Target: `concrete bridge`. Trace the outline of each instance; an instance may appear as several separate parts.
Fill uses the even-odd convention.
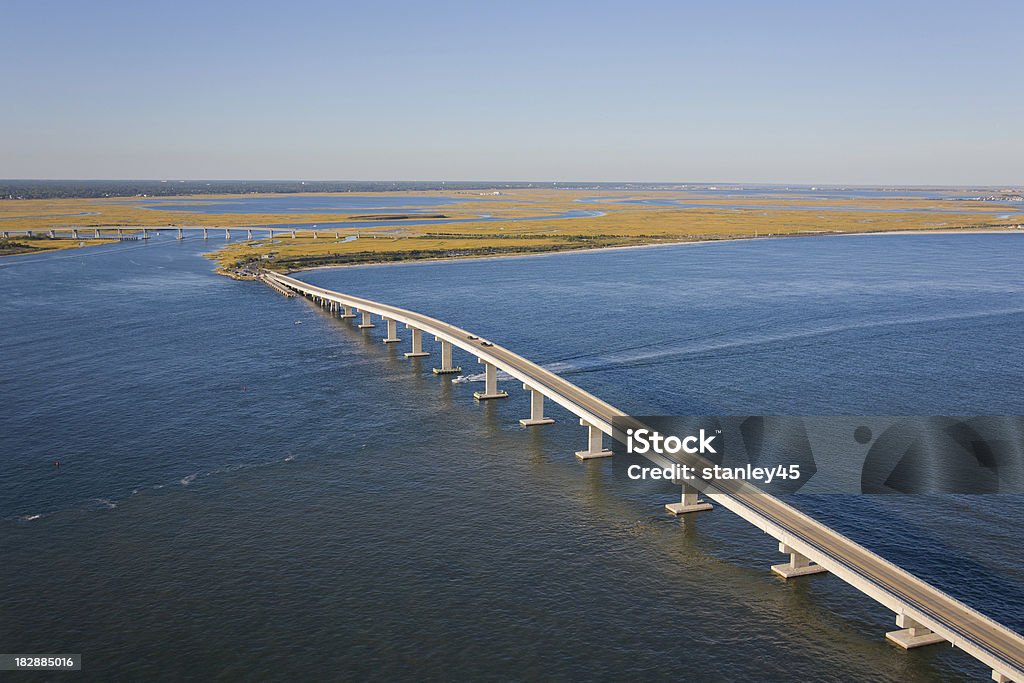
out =
[[[133,226],[75,227],[70,226],[35,230],[24,229],[0,231],[0,237],[23,236],[29,238],[72,239],[76,240],[92,238],[125,239],[149,238],[150,234],[166,231],[174,232],[177,239],[184,239],[186,233],[202,234],[203,239],[208,239],[211,234],[220,234],[223,230],[224,237],[229,240],[233,234],[238,235],[245,234],[247,240],[280,237],[295,238],[300,235],[317,239],[323,236],[329,238],[341,239],[341,232],[336,229],[268,227],[264,226],[248,227],[173,226],[154,227],[150,226]]]
[[[892,643],[906,649],[946,642],[970,654],[991,669],[993,681],[1024,683],[1024,637],[989,618],[800,511],[746,483],[704,482],[698,489],[682,484],[680,502],[665,506],[673,514],[688,514],[712,508],[701,496],[733,512],[774,538],[789,561],[770,567],[785,580],[828,571],[891,610],[899,629],[884,634]],[[531,415],[519,421],[526,428],[554,422],[544,414],[544,399],[551,400],[577,417],[586,431],[586,448],[575,453],[582,460],[612,456],[602,443],[606,435],[624,442],[625,435],[613,428],[613,420],[629,419],[626,413],[513,352],[456,326],[415,312],[321,288],[282,274],[263,272],[262,279],[280,294],[296,293],[309,298],[335,316],[360,320],[359,328],[374,328],[374,315],[387,325],[386,343],[401,343],[397,326],[402,325],[410,332],[409,358],[430,355],[422,349],[422,336],[427,333],[440,343],[441,361],[435,375],[460,371],[452,365],[452,347],[457,347],[476,357],[485,370],[485,390],[473,393],[478,400],[500,399],[509,395],[497,388],[498,369],[517,379],[531,395]],[[663,468],[673,463],[655,457],[650,459]]]

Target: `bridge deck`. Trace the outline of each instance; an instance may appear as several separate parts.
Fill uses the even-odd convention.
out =
[[[1006,680],[1024,683],[1024,638],[1016,633],[778,499],[749,485],[738,484],[734,490],[708,484],[703,489],[704,494],[898,614],[906,615],[990,667]],[[496,344],[489,346],[466,330],[419,313],[318,287],[281,274],[267,273],[265,277],[280,285],[305,295],[335,302],[412,326],[446,341],[494,365],[614,438],[623,439],[612,428],[612,419],[626,417],[625,413],[551,372]]]

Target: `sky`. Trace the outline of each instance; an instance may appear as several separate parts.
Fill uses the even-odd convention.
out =
[[[1020,186],[1024,181],[1024,2],[996,0],[984,3],[930,1],[780,2],[718,0],[714,2],[423,2],[134,2],[9,0],[0,4],[0,178],[629,181]]]

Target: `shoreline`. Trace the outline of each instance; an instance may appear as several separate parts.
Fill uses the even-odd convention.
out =
[[[939,228],[935,229],[850,232],[795,233],[758,237],[735,237],[719,239],[688,240],[684,241],[573,249],[567,249],[543,252],[499,255],[454,257],[415,259],[387,262],[321,265],[287,270],[284,274],[306,272],[326,269],[405,266],[423,263],[438,263],[464,261],[476,261],[519,258],[531,258],[570,254],[667,247],[676,247],[686,245],[703,245],[732,242],[758,241],[795,238],[820,237],[879,236],[953,234],[1017,234],[1024,235],[1024,229],[968,228],[957,229]]]

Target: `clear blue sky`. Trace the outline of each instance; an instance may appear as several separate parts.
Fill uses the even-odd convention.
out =
[[[52,2],[36,0],[0,4],[0,58],[4,64],[0,106],[0,178],[148,178],[573,180],[699,181],[1007,185],[1024,183],[1024,3],[1018,1],[962,2],[527,2],[502,3],[396,2]]]

